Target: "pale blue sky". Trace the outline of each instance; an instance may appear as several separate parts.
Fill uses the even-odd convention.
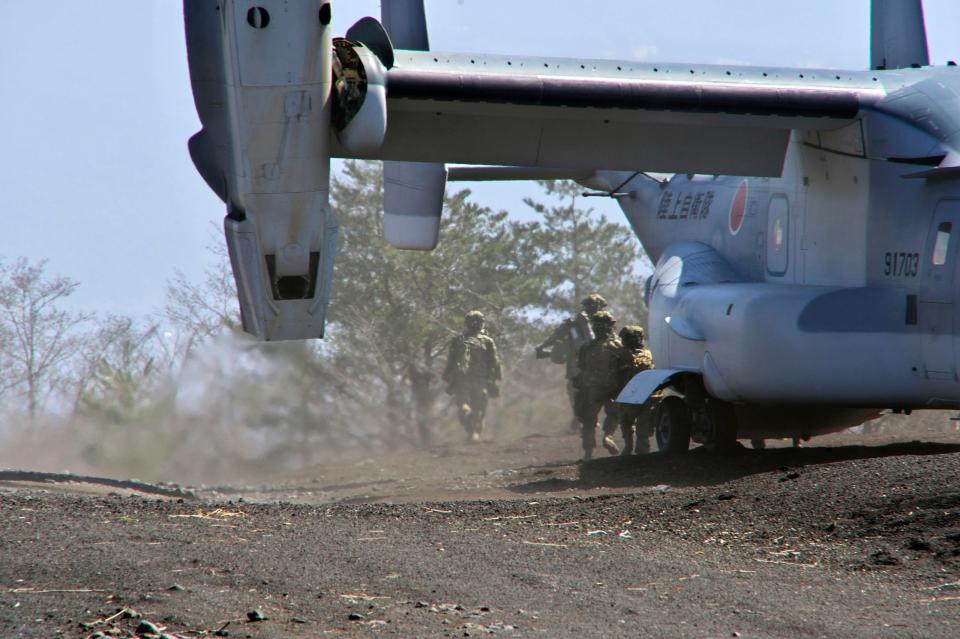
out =
[[[51,271],[72,276],[83,283],[74,300],[85,309],[137,315],[161,306],[164,285],[177,267],[198,277],[208,258],[203,248],[209,239],[211,220],[219,226],[224,207],[198,177],[187,155],[186,141],[199,127],[191,98],[183,38],[181,3],[175,0],[2,0],[5,32],[0,41],[0,177],[3,210],[0,214],[0,255],[49,258]],[[806,0],[797,3],[766,0],[611,0],[588,3],[576,0],[426,0],[434,50],[689,62],[849,68],[868,66],[869,0]],[[925,4],[933,62],[959,58],[960,1],[927,0]],[[523,211],[521,197],[538,193],[535,185],[478,185],[474,189],[479,202],[513,211]],[[363,15],[379,16],[378,0],[334,0],[334,18],[338,34]],[[616,217],[620,210],[607,202],[594,202],[599,210]]]

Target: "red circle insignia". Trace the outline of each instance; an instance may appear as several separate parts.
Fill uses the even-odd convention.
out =
[[[732,235],[736,235],[739,231],[742,225],[745,215],[748,192],[748,184],[746,180],[743,180],[740,185],[733,199],[729,213],[728,222],[729,220],[729,229]]]

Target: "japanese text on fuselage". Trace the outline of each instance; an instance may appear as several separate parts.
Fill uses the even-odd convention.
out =
[[[702,220],[708,217],[715,195],[715,191],[709,191],[683,194],[667,190],[662,197],[657,215],[658,219],[667,220]]]

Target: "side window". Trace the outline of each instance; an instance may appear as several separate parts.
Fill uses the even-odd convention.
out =
[[[932,257],[932,264],[935,266],[943,266],[946,262],[949,251],[952,227],[952,223],[948,222],[941,222],[938,227]]]
[[[769,274],[775,276],[781,276],[786,274],[788,268],[789,248],[789,203],[785,196],[778,195],[771,199],[768,211],[767,244],[767,269]]]

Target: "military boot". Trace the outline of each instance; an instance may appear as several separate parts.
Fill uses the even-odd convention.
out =
[[[630,456],[634,454],[634,437],[632,434],[624,435],[624,446],[621,452],[621,456]]]
[[[581,460],[583,462],[590,462],[593,458],[593,448],[585,448],[583,456]]]
[[[477,431],[476,424],[469,423],[465,426],[466,444],[472,444],[480,441],[479,433]]]
[[[612,455],[620,455],[620,449],[615,442],[611,435],[604,435],[602,442],[603,447]]]

